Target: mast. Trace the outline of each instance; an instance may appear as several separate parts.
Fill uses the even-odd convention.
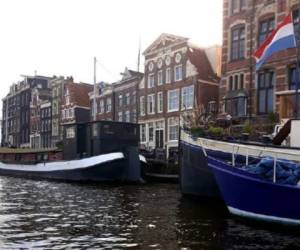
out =
[[[96,64],[97,60],[95,56],[94,58],[94,82],[93,97],[93,121],[97,120],[96,119],[96,109],[97,111],[96,106]]]

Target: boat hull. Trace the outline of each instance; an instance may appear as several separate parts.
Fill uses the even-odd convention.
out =
[[[124,166],[125,162],[122,160],[117,160],[105,163],[97,164],[97,165],[82,169],[67,170],[45,171],[23,171],[4,169],[0,169],[0,175],[12,176],[25,178],[29,178],[40,179],[40,178],[47,179],[59,180],[64,181],[78,181],[82,182],[91,181],[97,182],[112,181],[124,181],[126,178],[124,171]]]
[[[131,167],[128,161],[121,152],[103,155],[77,160],[58,162],[51,162],[35,164],[36,165],[10,164],[0,163],[0,175],[28,178],[41,179],[48,179],[64,181],[89,182],[137,182],[141,181],[141,172],[142,168],[141,166],[146,164],[144,159],[137,159],[140,163],[134,168]],[[134,174],[135,178],[131,178]]]
[[[300,204],[298,201],[300,198],[300,188],[296,186],[278,184],[257,178],[256,176],[245,171],[231,166],[221,161],[209,158],[208,163],[214,174],[223,198],[230,212],[236,215],[254,219],[292,225],[300,225]]]
[[[204,154],[202,148],[183,141],[180,142],[180,147],[182,154],[180,158],[180,185],[182,194],[195,196],[202,197],[220,197],[220,193],[214,176],[211,170],[208,166],[207,162],[207,158]]]

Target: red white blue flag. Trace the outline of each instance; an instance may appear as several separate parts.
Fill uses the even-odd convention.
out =
[[[292,18],[292,14],[290,13],[282,22],[278,24],[276,28],[266,39],[256,51],[255,50],[254,56],[256,60],[256,70],[260,70],[259,69],[262,65],[269,57],[275,53],[285,49],[297,47],[296,42],[294,31],[294,28]]]

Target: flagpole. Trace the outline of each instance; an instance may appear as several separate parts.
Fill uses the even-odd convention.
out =
[[[294,29],[295,38],[296,48],[296,69],[295,67],[296,81],[295,98],[294,118],[297,119],[298,119],[298,111],[299,93],[299,84],[300,80],[299,71],[300,64],[299,63],[300,60],[299,59],[300,54],[299,45],[300,25],[300,21],[298,20],[299,26],[298,30],[296,30]],[[297,11],[299,11],[298,18],[300,17],[300,9]],[[292,20],[294,20],[293,15],[293,11],[292,14]]]

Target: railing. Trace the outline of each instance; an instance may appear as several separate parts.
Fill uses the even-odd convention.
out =
[[[197,140],[192,139],[190,133],[182,132],[183,139],[188,139],[189,142],[193,144],[198,144],[201,146],[203,154],[207,157],[208,155],[206,149],[218,150],[232,154],[231,164],[234,168],[236,165],[236,156],[240,151],[240,154],[245,156],[245,165],[248,166],[249,164],[249,156],[260,158],[264,157],[271,157],[274,159],[273,166],[273,182],[276,183],[276,179],[277,165],[278,159],[287,159],[293,161],[300,162],[300,150],[295,149],[279,148],[269,148],[264,146],[258,145],[259,146],[249,145],[237,144],[228,142],[220,141],[209,139],[201,138],[197,138]],[[223,151],[221,146],[224,146]],[[244,152],[241,151],[244,150]]]

